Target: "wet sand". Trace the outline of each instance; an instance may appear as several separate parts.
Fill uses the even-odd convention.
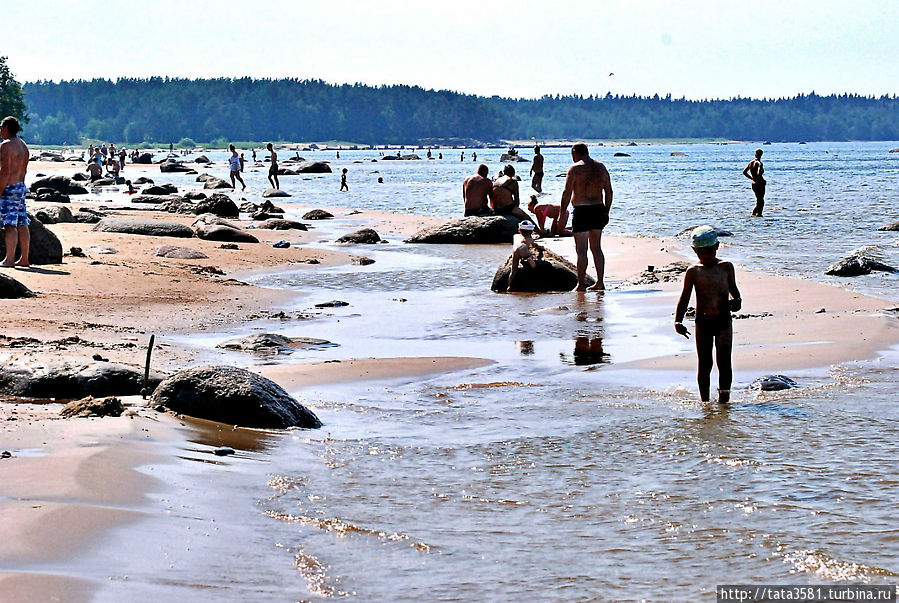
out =
[[[358,250],[342,252],[303,248],[317,239],[316,231],[254,231],[261,244],[240,244],[240,251],[221,249],[219,242],[99,233],[84,224],[51,225],[67,252],[74,245],[87,251],[88,258],[64,257],[64,264],[5,271],[39,294],[37,298],[5,301],[8,315],[0,358],[88,357],[99,351],[111,360],[140,366],[149,333],[192,333],[239,324],[277,311],[297,297],[295,293],[242,284],[240,278],[285,267],[311,269],[349,263]],[[62,596],[68,600],[88,600],[95,585],[81,577],[33,569],[75,555],[96,541],[99,534],[142,516],[153,480],[136,469],[164,456],[181,434],[175,430],[179,419],[146,409],[138,398],[122,418],[59,420],[59,404],[0,403],[0,450],[11,450],[14,457],[0,460],[0,589],[9,600],[39,600]],[[871,358],[899,341],[896,317],[885,311],[891,303],[813,282],[738,271],[746,318],[735,320],[735,367],[774,373]],[[494,361],[489,358],[367,358],[341,362],[269,366],[259,370],[293,392],[318,384],[411,377],[474,368]],[[695,366],[692,344],[675,336],[671,327],[680,281],[642,286],[655,293],[635,299],[634,314],[660,335],[669,334],[672,343],[646,358],[614,367],[629,370],[672,370],[692,373]],[[683,242],[643,238],[604,237],[608,286],[632,277],[651,265],[658,268],[688,258]],[[211,360],[213,354],[162,339],[154,358],[154,368],[164,371]],[[354,216],[393,238],[410,233],[433,219],[364,211]],[[154,257],[153,250],[160,244],[182,245],[206,252],[207,260],[173,260]],[[572,239],[547,241],[549,248],[573,259]],[[64,164],[32,165],[29,172],[70,173],[74,169]],[[144,172],[161,183],[158,168],[129,166],[129,179]],[[91,245],[110,245],[120,252],[114,255],[88,253]],[[297,244],[288,249],[272,249],[271,242],[285,238]],[[165,213],[158,218],[189,224],[193,218]],[[726,239],[720,255],[727,259]],[[152,217],[143,210],[132,215]],[[70,207],[81,206],[76,196]]]

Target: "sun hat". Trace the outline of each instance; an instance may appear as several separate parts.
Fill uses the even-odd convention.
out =
[[[700,226],[693,230],[692,235],[692,244],[694,248],[698,248],[711,247],[718,243],[718,239],[717,230],[711,226],[706,225]]]
[[[535,227],[533,223],[528,220],[522,220],[519,224],[518,226],[519,230],[534,230]]]

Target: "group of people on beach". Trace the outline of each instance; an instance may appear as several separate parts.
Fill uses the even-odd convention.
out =
[[[544,251],[532,235],[536,229],[543,236],[564,234],[570,204],[572,219],[571,233],[574,238],[577,257],[577,291],[604,291],[605,258],[601,246],[602,229],[608,224],[613,195],[609,172],[602,163],[591,158],[586,144],[578,143],[571,148],[572,164],[568,170],[560,205],[538,205],[536,194],[527,208],[538,218],[538,228],[518,206],[518,186],[512,165],[506,165],[498,180],[490,181],[488,167],[481,163],[476,174],[466,179],[462,187],[466,216],[511,215],[519,219],[519,239],[514,243],[508,285],[510,291],[521,267],[535,268]],[[716,257],[719,246],[717,230],[710,226],[700,226],[692,232],[692,247],[699,261],[687,269],[675,313],[674,331],[689,339],[689,331],[683,324],[691,297],[696,296],[695,337],[698,362],[697,380],[701,401],[710,400],[710,376],[713,365],[717,363],[719,376],[718,401],[723,404],[728,403],[733,375],[731,359],[733,330],[731,312],[743,307],[733,264]],[[752,180],[757,203],[751,215],[761,217],[764,205],[765,182],[761,150],[757,150],[754,158],[742,173]],[[593,255],[597,283],[589,287],[585,286],[589,254]],[[530,170],[542,178],[543,158],[536,147],[535,155],[541,159]],[[547,231],[545,224],[547,216],[553,219],[552,227]],[[539,192],[539,179],[531,186]]]

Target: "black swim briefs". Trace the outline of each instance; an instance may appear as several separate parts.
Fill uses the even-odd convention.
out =
[[[714,316],[697,315],[695,319],[696,326],[705,330],[710,334],[716,335],[731,328],[732,322],[732,317],[729,311],[726,315]]]
[[[572,232],[585,232],[591,230],[601,230],[608,224],[609,220],[608,210],[604,204],[593,204],[587,205],[574,206],[572,210]]]
[[[495,215],[511,215],[514,210],[519,206],[515,203],[502,207],[493,209]]]
[[[472,209],[465,209],[464,216],[466,217],[475,216],[475,217],[490,216],[494,213],[488,208],[476,208]]]

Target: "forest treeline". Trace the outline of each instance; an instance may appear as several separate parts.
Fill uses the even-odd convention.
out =
[[[365,144],[402,144],[435,139],[470,139],[491,142],[507,139],[598,139],[709,138],[782,141],[899,140],[899,96],[868,97],[850,94],[823,96],[811,94],[781,99],[690,100],[655,96],[545,96],[536,100],[487,97],[401,85],[377,86],[329,84],[319,80],[279,79],[173,79],[156,77],[147,79],[27,82],[22,86],[29,119],[24,136],[31,142],[46,144],[78,143],[86,139],[135,144],[146,142],[166,143],[189,139],[200,142],[247,141],[352,141]]]

